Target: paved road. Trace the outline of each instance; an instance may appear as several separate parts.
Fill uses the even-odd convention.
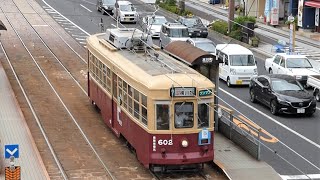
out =
[[[258,104],[252,104],[249,99],[248,87],[240,87],[228,88],[224,82],[220,80],[220,96],[225,102],[235,108],[245,116],[253,121],[279,140],[278,142],[267,136],[263,142],[267,147],[262,148],[262,159],[271,165],[280,175],[300,175],[304,173],[309,174],[320,174],[320,133],[318,130],[320,126],[320,103],[317,104],[318,110],[313,117],[293,116],[272,116],[268,108]],[[95,0],[46,0],[47,3],[66,17],[71,20],[74,24],[61,20],[61,15],[53,12],[43,0],[37,0],[62,26],[64,26],[69,33],[81,43],[85,45],[84,43],[86,35],[100,32],[100,28],[99,24],[102,17],[105,27],[113,27],[116,23],[108,15],[103,16],[96,11]],[[267,74],[263,67],[265,58],[261,55],[257,55],[258,69],[259,74]],[[139,11],[147,12],[147,8],[143,7],[139,1],[132,1],[136,6]],[[138,25],[132,24],[125,24],[126,27],[138,27]],[[85,33],[77,28],[79,27],[88,33]],[[171,22],[174,18],[168,18]],[[163,15],[160,11],[159,13]],[[301,173],[298,169],[302,171]]]

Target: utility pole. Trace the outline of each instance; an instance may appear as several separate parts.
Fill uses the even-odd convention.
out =
[[[229,0],[229,7],[228,11],[229,9],[228,22],[228,33],[230,33],[232,28],[232,26],[234,19],[234,15],[235,11],[234,7],[235,3],[235,0]]]
[[[289,50],[290,54],[292,52],[294,52],[295,44],[295,30],[296,26],[295,28],[294,18],[291,14],[288,18],[288,20],[290,23],[289,38]]]

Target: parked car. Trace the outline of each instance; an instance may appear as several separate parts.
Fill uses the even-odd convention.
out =
[[[208,35],[208,28],[204,25],[199,17],[193,16],[180,16],[179,18],[178,16],[177,22],[178,22],[188,27],[189,36],[192,37],[201,37],[206,38]]]
[[[215,51],[215,55],[224,63],[219,63],[219,78],[227,82],[227,86],[229,87],[233,85],[247,85],[250,83],[250,79],[258,75],[256,61],[252,52],[248,49],[240,45],[236,44],[217,44]]]
[[[279,113],[294,114],[305,114],[310,117],[316,110],[316,100],[314,96],[310,92],[306,91],[300,83],[293,77],[289,75],[277,74],[271,74],[269,75],[262,75],[255,77],[251,79],[249,87],[250,97],[251,102],[256,103],[254,102],[258,101],[270,108],[271,113],[275,115]]]
[[[97,11],[100,11],[103,15],[107,13],[110,14],[112,14],[112,12],[115,6],[116,0],[97,0],[97,6],[96,4]]]
[[[190,44],[207,52],[213,54],[215,53],[216,45],[214,42],[209,39],[205,38],[188,38],[186,42]]]
[[[148,32],[149,36],[150,34],[152,38],[159,38],[160,36],[161,27],[164,23],[168,22],[166,18],[163,16],[153,15],[149,15],[142,18],[143,26],[143,30],[144,28],[145,32]]]
[[[174,23],[169,22],[162,24],[161,28],[160,35],[159,45],[161,49],[162,49],[171,42],[174,41],[185,41],[189,38],[188,33],[188,28],[185,26],[179,23]]]
[[[113,11],[113,15],[118,21],[122,23],[123,22],[131,22],[136,23],[138,18],[138,13],[136,12],[136,8],[133,6],[131,2],[127,1],[117,1],[115,5],[115,9]]]
[[[311,75],[320,75],[320,70],[315,69],[312,65],[307,57],[303,55],[299,55],[282,53],[278,53],[271,58],[266,59],[265,63],[265,67],[266,71],[270,74],[287,74],[293,76],[294,76],[299,80],[301,84],[306,85],[308,76]]]

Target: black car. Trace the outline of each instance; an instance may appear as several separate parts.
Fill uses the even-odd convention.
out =
[[[199,17],[193,16],[181,16],[177,19],[177,23],[178,22],[188,27],[189,35],[191,37],[201,37],[206,38],[208,35],[208,28],[204,25]]]
[[[305,114],[310,117],[316,110],[316,100],[314,96],[303,88],[303,87],[293,76],[277,74],[270,74],[268,75],[262,75],[252,78],[249,85],[250,99],[252,103],[258,101],[270,108],[271,113],[275,115],[279,113],[292,114]]]

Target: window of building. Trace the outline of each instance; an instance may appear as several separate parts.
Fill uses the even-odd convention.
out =
[[[194,112],[193,103],[191,102],[177,102],[179,103],[175,103],[174,107],[175,117],[175,128],[192,128],[194,124]]]
[[[167,104],[156,104],[156,129],[159,130],[169,130],[170,126],[169,111],[169,105]]]

